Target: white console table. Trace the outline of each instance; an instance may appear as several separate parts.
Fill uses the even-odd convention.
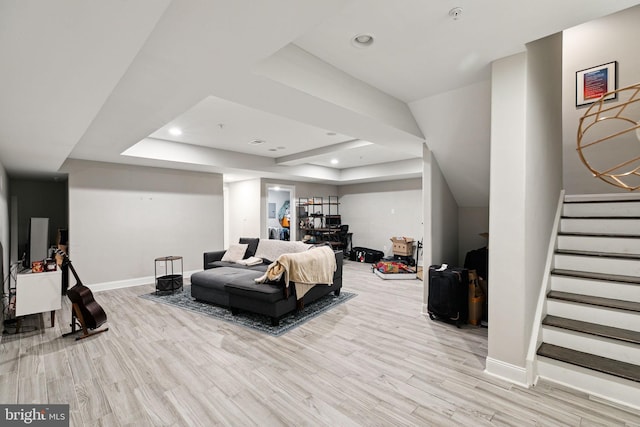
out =
[[[51,327],[55,326],[55,311],[61,308],[62,302],[61,287],[62,280],[61,269],[55,271],[34,273],[30,272],[21,273],[16,276],[16,317],[24,316],[37,313],[51,312]]]

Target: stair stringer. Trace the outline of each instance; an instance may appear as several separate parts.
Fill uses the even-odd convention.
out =
[[[538,378],[537,359],[537,349],[542,342],[542,321],[547,314],[546,297],[551,288],[551,272],[553,269],[554,255],[557,248],[557,237],[559,230],[564,205],[565,191],[561,190],[559,197],[556,213],[549,242],[546,262],[535,313],[529,347],[527,353],[526,362],[527,385],[531,386],[536,384]]]

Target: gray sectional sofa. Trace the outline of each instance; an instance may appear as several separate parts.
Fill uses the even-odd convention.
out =
[[[262,264],[248,266],[240,264],[236,261],[224,261],[227,250],[206,252],[203,255],[203,271],[191,275],[191,296],[197,300],[227,307],[235,314],[242,310],[270,316],[272,324],[277,325],[281,317],[332,292],[338,296],[342,285],[342,273],[343,255],[342,251],[333,251],[336,258],[336,270],[333,275],[333,284],[319,284],[307,292],[302,299],[298,300],[293,282],[286,290],[282,278],[279,282],[256,283],[255,279],[264,275],[269,265],[282,254],[306,251],[312,246],[304,243],[253,238],[241,238],[238,245],[232,245],[229,250],[237,251],[239,245],[246,245],[246,249],[241,256],[244,260],[254,257],[262,259]]]

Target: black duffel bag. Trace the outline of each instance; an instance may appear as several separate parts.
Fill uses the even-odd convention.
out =
[[[375,263],[379,261],[384,257],[384,253],[378,250],[361,247],[354,247],[350,253],[350,260],[359,262],[368,263]]]

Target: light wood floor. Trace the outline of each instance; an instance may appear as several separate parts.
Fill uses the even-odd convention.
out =
[[[55,328],[49,328],[49,315],[26,318],[40,329],[0,338],[0,403],[70,403],[72,426],[166,425],[193,426],[476,426],[488,425],[540,426],[640,425],[640,413],[618,408],[570,390],[544,383],[528,390],[483,374],[487,349],[487,329],[471,327],[461,329],[431,320],[420,314],[423,282],[416,280],[385,281],[372,274],[369,266],[346,261],[344,268],[344,289],[359,295],[289,333],[277,338],[137,297],[154,289],[152,285],[104,292],[94,295],[109,317],[109,332],[78,342],[60,335],[69,329],[70,315],[68,301],[57,315]]]

